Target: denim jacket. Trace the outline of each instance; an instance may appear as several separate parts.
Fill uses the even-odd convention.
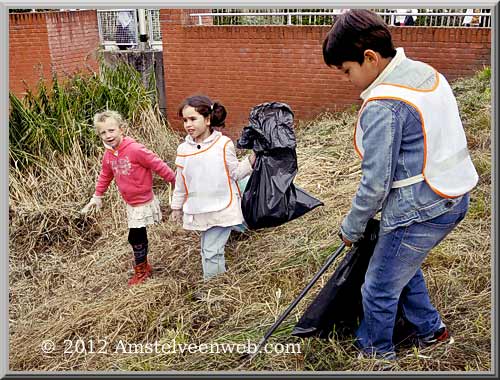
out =
[[[436,217],[448,211],[461,200],[462,196],[454,198],[443,198],[434,192],[424,181],[405,187],[391,189],[393,181],[405,179],[420,174],[424,163],[424,137],[419,114],[414,108],[405,102],[391,99],[369,101],[360,113],[360,125],[363,131],[363,146],[365,150],[361,165],[362,177],[350,210],[341,225],[341,231],[348,240],[355,242],[361,238],[367,223],[377,212],[381,210],[381,234],[417,222],[422,222]],[[402,48],[398,48],[396,55],[370,87],[360,95],[365,99],[372,87],[381,82],[391,83],[425,89],[433,86],[435,79],[434,70],[426,64],[406,58]]]

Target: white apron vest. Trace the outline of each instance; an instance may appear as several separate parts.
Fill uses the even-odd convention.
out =
[[[420,116],[424,138],[424,163],[421,174],[405,179],[393,182],[392,188],[408,186],[425,180],[434,192],[443,197],[450,198],[459,196],[468,192],[477,184],[478,176],[468,152],[466,138],[459,114],[457,103],[450,87],[444,76],[436,72],[436,83],[433,88],[427,90],[412,88],[394,84],[382,83],[374,88],[364,102],[360,111],[355,131],[354,142],[356,150],[361,158],[364,154],[363,141],[363,132],[360,125],[360,117],[365,105],[370,101],[381,99],[393,99],[403,101],[415,108]]]
[[[233,188],[236,188],[236,184],[230,178],[228,169],[226,165],[226,157],[225,148],[230,139],[225,136],[219,136],[211,145],[206,148],[196,151],[189,150],[188,146],[184,149],[178,152],[175,163],[181,170],[182,175],[186,192],[186,199],[183,206],[183,211],[188,214],[198,214],[223,210],[229,206],[233,200]]]

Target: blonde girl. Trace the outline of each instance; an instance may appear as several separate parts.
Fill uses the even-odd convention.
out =
[[[152,268],[148,260],[148,242],[146,226],[152,224],[160,222],[162,217],[159,202],[152,191],[153,177],[152,172],[156,173],[169,183],[175,183],[175,173],[154,153],[130,137],[124,136],[125,121],[117,111],[107,111],[95,114],[94,126],[106,149],[102,161],[102,166],[93,196],[88,204],[82,209],[82,213],[86,213],[93,208],[101,209],[103,196],[113,179],[126,205],[129,231],[128,240],[132,247],[134,258],[134,275],[128,282],[129,286],[140,284],[151,276]]]

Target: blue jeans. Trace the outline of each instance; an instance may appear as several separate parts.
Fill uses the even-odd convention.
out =
[[[201,233],[201,257],[204,279],[207,280],[217,275],[226,271],[224,253],[225,249],[225,245],[231,233],[232,227],[223,227],[215,226]]]
[[[445,238],[465,216],[469,203],[469,195],[467,194],[447,212],[437,217],[424,222],[413,224],[393,230],[388,233],[380,235],[366,273],[365,280],[361,290],[364,316],[356,333],[358,346],[368,355],[395,357],[392,339],[398,306],[402,307],[404,317],[415,326],[418,336],[423,337],[433,333],[440,327],[442,322],[439,314],[431,302],[421,269],[421,265],[431,249]]]

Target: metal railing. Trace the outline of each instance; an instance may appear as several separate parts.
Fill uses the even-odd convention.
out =
[[[306,10],[292,9],[214,9],[213,12],[190,14],[195,24],[202,25],[208,21],[212,25],[332,25],[338,15],[342,13],[345,9],[310,9]],[[412,18],[411,25],[420,26],[455,27],[491,27],[491,13],[490,9],[402,9],[373,9],[376,13],[380,15],[388,25],[408,25],[405,21],[408,16]],[[137,47],[139,39],[137,9],[111,9],[109,10],[97,10],[98,25],[101,45],[106,49],[121,49]],[[158,9],[147,9],[146,14],[148,40],[151,47],[158,50],[162,49],[161,33]]]
[[[111,9],[109,10],[97,10],[97,14],[99,33],[101,45],[107,50],[134,48],[138,47],[139,39],[138,20],[137,9]],[[152,49],[162,50],[162,42],[159,18],[159,9],[146,9],[146,18],[148,41]]]
[[[280,9],[238,10],[234,9],[217,9],[212,12],[190,14],[195,24],[201,25],[209,19],[210,25],[332,25],[336,17],[344,11],[343,9],[302,10]],[[374,11],[381,16],[388,25],[405,25],[404,21],[408,20],[406,25],[423,26],[454,27],[472,27],[476,26],[491,27],[491,9],[445,9],[379,9]],[[412,20],[408,19],[408,15]]]

